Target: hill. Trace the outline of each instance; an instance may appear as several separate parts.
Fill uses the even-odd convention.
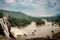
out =
[[[54,16],[60,17],[60,13],[59,13]]]
[[[21,12],[10,11],[4,10],[0,10],[0,12],[3,12],[8,18],[8,16],[12,16],[17,18],[22,17],[27,17],[29,16]]]
[[[29,25],[32,21],[36,22],[36,25],[46,24],[45,23],[40,17],[35,17],[29,16],[21,12],[10,11],[4,10],[0,10],[1,13],[5,14],[5,15],[8,19],[8,21],[12,24],[10,25],[15,27],[16,26],[24,26]]]

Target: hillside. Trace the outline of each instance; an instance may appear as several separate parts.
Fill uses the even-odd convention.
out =
[[[0,10],[0,12],[2,12],[7,16],[13,16],[17,18],[22,17],[27,17],[29,16],[21,12],[10,11],[4,10]]]
[[[55,16],[59,17],[58,16],[60,17],[60,13],[57,14]]]
[[[21,12],[9,11],[4,10],[0,10],[0,12],[4,14],[8,19],[8,21],[12,24],[10,25],[15,27],[16,26],[24,26],[29,25],[32,21],[36,22],[36,26],[37,25],[45,24],[44,20],[43,22],[42,19],[39,17],[35,17],[29,16]]]

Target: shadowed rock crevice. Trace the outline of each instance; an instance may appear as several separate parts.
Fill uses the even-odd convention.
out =
[[[2,30],[4,30],[1,25],[0,23],[0,35],[6,36],[4,35],[4,31]]]

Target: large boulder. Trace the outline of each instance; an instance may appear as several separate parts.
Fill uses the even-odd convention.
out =
[[[53,38],[59,39],[60,40],[60,32],[59,32],[55,34],[54,33]]]

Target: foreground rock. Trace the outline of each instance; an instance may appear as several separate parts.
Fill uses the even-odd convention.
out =
[[[59,32],[55,34],[54,33],[53,38],[59,39],[60,40],[60,32]]]
[[[1,34],[0,36],[0,40],[16,40],[12,38],[10,38],[10,39],[6,37],[3,37]]]
[[[9,40],[11,40],[6,38],[14,38],[15,40],[15,37],[11,34],[10,29],[11,31],[11,25],[6,17],[2,17],[4,18],[0,18],[0,35],[3,35],[1,36],[0,37],[1,39],[0,40],[3,39],[1,40],[6,40],[4,39]]]

